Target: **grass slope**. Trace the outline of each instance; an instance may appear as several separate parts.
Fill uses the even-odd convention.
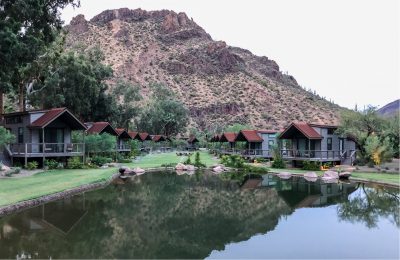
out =
[[[77,187],[86,184],[100,182],[109,179],[116,170],[114,167],[109,169],[96,169],[74,170],[54,170],[41,173],[28,177],[4,179],[0,179],[0,206],[8,205],[14,203],[31,199]]]

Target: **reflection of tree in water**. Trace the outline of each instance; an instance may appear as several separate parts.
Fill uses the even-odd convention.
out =
[[[372,228],[377,227],[378,220],[382,217],[386,218],[398,227],[400,227],[400,220],[399,211],[400,201],[398,191],[394,189],[377,187],[373,188],[367,187],[363,184],[359,183],[357,189],[354,195],[349,197],[348,201],[339,205],[338,208],[338,215],[341,220],[348,221],[352,223],[359,222],[365,223],[368,228]]]
[[[32,232],[27,224],[14,223],[19,229],[12,242],[5,246],[0,245],[0,257],[13,257],[22,249],[31,252],[39,251],[39,257],[80,258],[204,258],[214,249],[222,250],[227,243],[246,240],[256,234],[265,233],[275,228],[281,216],[290,214],[291,210],[273,189],[242,191],[235,183],[222,181],[214,175],[177,176],[173,174],[148,174],[135,179],[131,184],[120,186],[111,186],[105,189],[86,194],[86,203],[89,209],[84,218],[65,236],[55,232]],[[34,211],[28,211],[9,219],[9,223],[17,219],[33,219]]]
[[[264,234],[274,229],[281,217],[291,214],[296,207],[317,207],[339,203],[345,220],[350,220],[353,211],[352,207],[361,207],[356,203],[359,195],[347,197],[357,187],[353,184],[332,184],[309,183],[300,178],[282,181],[270,176],[256,182],[252,179],[240,188],[236,182],[222,180],[215,175],[201,174],[176,176],[175,174],[159,173],[147,174],[135,178],[127,185],[111,185],[104,189],[87,193],[83,196],[77,196],[70,200],[63,200],[25,211],[19,214],[0,219],[0,258],[14,258],[16,254],[24,251],[33,254],[38,251],[38,258],[58,258],[203,258],[209,255],[212,250],[222,250],[228,243],[244,241],[257,234]],[[394,202],[381,193],[375,194],[373,189],[365,188],[371,207],[377,207],[376,216],[386,212],[388,217],[393,217],[398,226],[399,221],[393,210],[398,206],[398,199]],[[365,221],[353,217],[351,221]],[[361,185],[356,192],[363,192]],[[364,214],[361,208],[359,216]]]

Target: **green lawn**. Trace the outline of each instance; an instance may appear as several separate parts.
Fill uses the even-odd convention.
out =
[[[137,162],[123,164],[129,167],[138,167],[146,169],[147,168],[152,168],[159,167],[164,164],[172,164],[170,163],[176,164],[180,162],[184,162],[187,158],[187,156],[177,156],[175,152],[168,152],[170,153],[150,154],[143,157],[139,158]],[[210,166],[214,164],[218,163],[218,160],[214,158],[210,153],[201,151],[200,154],[200,159],[202,163],[206,164],[206,166]],[[191,161],[194,162],[195,154],[191,155]]]
[[[391,184],[395,184],[399,185],[400,183],[400,175],[398,174],[394,174],[375,172],[371,173],[361,172],[353,172],[351,176],[351,178],[355,179],[371,181],[375,181],[385,183]],[[310,171],[298,169],[277,169],[271,168],[270,171],[273,172],[277,173],[282,172],[289,172],[293,174],[303,174]],[[324,175],[323,174],[323,171],[313,171],[316,173],[320,176]]]
[[[74,170],[54,170],[41,173],[28,177],[4,179],[0,179],[0,206],[6,205],[39,197],[41,196],[59,192],[86,184],[100,182],[108,179],[118,170],[115,168],[111,168],[107,169],[96,169]]]

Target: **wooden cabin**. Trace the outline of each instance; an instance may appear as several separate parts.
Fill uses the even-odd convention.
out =
[[[354,162],[356,155],[356,143],[350,138],[337,135],[335,132],[338,126],[312,124],[301,122],[293,122],[279,135],[279,139],[286,142],[287,145],[281,151],[283,158],[294,162],[299,161],[333,162],[337,164],[351,164]]]
[[[131,148],[129,142],[132,139],[128,132],[123,128],[116,128],[115,131],[116,131],[118,135],[117,140],[117,151],[120,152],[130,152],[131,150]]]
[[[229,149],[234,149],[235,147],[235,141],[237,134],[233,132],[224,132],[219,138],[219,142],[224,143],[228,143],[229,145]]]
[[[88,127],[87,134],[102,134],[106,133],[116,137],[116,145],[115,150],[118,152],[130,152],[130,147],[127,142],[130,138],[129,134],[124,132],[125,130],[123,129],[124,131],[118,131],[108,122],[88,122],[84,124]]]
[[[197,148],[197,143],[199,143],[199,141],[195,136],[191,136],[191,138],[190,136],[188,140],[187,138],[187,142],[188,144],[186,148],[188,150],[196,150]]]
[[[16,136],[16,142],[5,147],[3,158],[3,163],[14,165],[18,161],[26,166],[28,161],[36,161],[44,163],[45,159],[55,159],[65,163],[68,157],[75,156],[80,156],[84,157],[84,140],[80,143],[72,143],[71,131],[85,131],[87,128],[81,121],[66,108],[52,108],[54,109],[19,112],[4,114],[1,125],[7,129]]]
[[[279,133],[279,131],[273,130],[258,130],[257,132],[259,136],[263,139],[262,146],[262,154],[264,158],[271,158],[274,156],[273,155],[272,151],[275,146],[278,146],[278,142],[277,137]]]
[[[257,130],[241,130],[237,135],[235,139],[235,142],[245,142],[245,148],[242,153],[243,156],[247,157],[258,156],[262,156],[262,144],[264,140],[258,134]]]

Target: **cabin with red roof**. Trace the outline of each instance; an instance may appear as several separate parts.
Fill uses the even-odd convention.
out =
[[[116,128],[115,130],[117,133],[118,134],[117,139],[117,151],[120,152],[130,152],[131,150],[131,148],[129,142],[132,139],[127,130],[123,128]]]
[[[4,158],[3,163],[7,163],[8,158],[10,165],[18,161],[26,165],[28,161],[34,160],[43,163],[47,159],[59,159],[65,162],[68,157],[75,156],[84,156],[84,143],[72,143],[71,131],[87,131],[86,126],[74,115],[67,108],[53,108],[53,109],[19,112],[4,114],[1,125],[7,129],[16,136],[15,143],[5,147],[5,155],[8,157]]]
[[[286,147],[281,151],[283,158],[294,161],[303,161],[334,162],[338,164],[351,164],[355,161],[356,146],[354,141],[350,138],[343,137],[335,133],[338,127],[339,126],[314,124],[302,122],[293,122],[283,130],[283,132],[279,135],[279,139],[286,142]]]
[[[229,144],[229,148],[232,149],[235,147],[235,141],[237,134],[233,132],[224,132],[220,137],[218,142],[227,143]]]

